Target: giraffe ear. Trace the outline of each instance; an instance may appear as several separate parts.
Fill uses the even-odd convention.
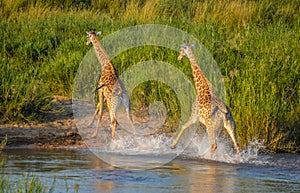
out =
[[[100,37],[101,33],[102,32],[98,32],[97,31],[96,36]]]
[[[86,32],[86,35],[89,35],[89,32]]]
[[[188,47],[184,46],[181,46],[181,48],[186,49]]]
[[[194,49],[196,47],[193,45],[191,45],[191,48]]]

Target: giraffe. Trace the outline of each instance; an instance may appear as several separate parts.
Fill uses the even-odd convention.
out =
[[[99,78],[97,89],[99,101],[96,107],[96,109],[92,119],[88,126],[92,125],[97,114],[98,116],[98,120],[95,131],[92,136],[93,137],[97,136],[98,131],[103,112],[103,103],[105,99],[106,101],[109,112],[111,124],[111,139],[114,140],[115,132],[117,125],[116,114],[119,107],[121,103],[124,105],[128,118],[133,129],[135,134],[135,127],[133,123],[131,111],[130,106],[130,99],[128,93],[125,88],[124,83],[120,80],[116,70],[110,59],[108,55],[102,46],[98,38],[101,34],[100,32],[90,31],[91,32],[86,32],[88,40],[87,39],[86,45],[93,44],[94,49],[98,60],[101,65],[102,69],[100,80]]]
[[[230,136],[234,144],[234,146],[239,156],[241,156],[240,152],[239,145],[236,138],[236,128],[235,123],[229,108],[226,104],[215,95],[212,90],[209,82],[205,77],[199,66],[197,64],[193,51],[193,47],[187,42],[181,47],[180,54],[177,59],[180,60],[185,56],[189,59],[192,69],[193,75],[197,96],[195,101],[192,106],[192,112],[188,122],[185,123],[180,130],[170,148],[175,148],[179,140],[185,129],[199,121],[205,125],[211,146],[210,150],[213,154],[217,148],[216,137],[216,133],[219,127],[217,124],[223,124],[222,126],[226,129]]]

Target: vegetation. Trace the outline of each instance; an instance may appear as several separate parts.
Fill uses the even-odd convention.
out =
[[[21,193],[26,192],[31,193],[52,192],[54,187],[55,179],[53,182],[52,186],[49,190],[48,187],[43,185],[40,179],[34,176],[25,175],[24,178],[19,179],[17,182],[12,182],[8,176],[3,172],[3,168],[5,167],[7,161],[5,156],[2,155],[3,152],[1,151],[5,146],[7,142],[7,135],[4,140],[1,141],[0,146],[0,159],[1,157],[0,168],[1,173],[0,182],[0,192],[5,193],[19,192]]]
[[[3,151],[0,151],[0,156],[2,159],[0,163],[0,169],[1,173],[0,180],[0,192],[3,193],[16,193],[14,192],[23,193],[49,193],[54,192],[56,180],[55,176],[51,185],[52,186],[46,186],[44,181],[43,183],[40,178],[31,174],[23,174],[25,175],[17,180],[13,181],[11,180],[14,179],[14,178],[6,174],[3,170],[5,166],[7,161],[6,158],[8,156],[2,156]],[[65,180],[66,187],[66,191],[64,192],[68,192],[68,187],[67,180]],[[76,187],[74,187],[76,193],[77,192],[78,192],[79,187],[76,183]],[[0,143],[4,144],[7,143],[3,141]]]
[[[0,0],[0,40],[1,44],[0,53],[0,71],[1,75],[0,92],[0,110],[1,122],[22,121],[28,121],[40,118],[44,111],[50,108],[49,103],[53,95],[61,95],[71,97],[74,78],[79,64],[89,49],[85,44],[86,38],[84,32],[91,28],[95,28],[107,35],[122,28],[139,24],[153,23],[169,25],[183,30],[197,37],[213,55],[222,73],[227,91],[227,103],[231,108],[237,124],[238,138],[242,146],[246,146],[251,139],[260,139],[264,141],[266,146],[276,151],[300,151],[300,76],[299,53],[300,25],[300,2],[296,0],[260,0],[256,1],[244,0],[201,1],[137,0],[116,1],[112,2],[107,0],[69,0],[63,2],[59,0]],[[163,54],[155,54],[159,48],[153,49],[148,48],[131,50],[113,59],[120,74],[125,68],[124,64],[130,64],[157,58],[167,62],[176,59],[178,53],[163,49],[159,51]],[[165,103],[176,100],[172,94],[155,92],[160,85],[149,82],[137,89],[132,97],[138,102],[133,106],[136,110],[150,101],[152,97],[161,97]],[[176,106],[176,102],[169,102],[169,114],[174,116],[168,123],[176,123],[176,117],[180,107]],[[191,78],[189,63],[185,59],[182,71]],[[136,58],[135,53],[141,53]]]
[[[1,176],[0,179],[0,188],[1,192],[6,193],[16,192],[25,193],[40,193],[53,192],[54,188],[54,182],[52,185],[49,190],[49,188],[43,184],[39,178],[34,176],[29,176],[27,175],[23,178],[19,179],[19,181],[14,183],[10,181],[10,179],[6,176]]]

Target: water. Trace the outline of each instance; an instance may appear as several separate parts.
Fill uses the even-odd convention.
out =
[[[300,155],[291,155],[287,154],[273,155],[257,155],[239,163],[228,163],[196,157],[181,156],[166,164],[153,169],[141,170],[116,168],[104,162],[88,150],[83,148],[63,149],[57,149],[51,150],[28,148],[23,149],[19,148],[5,149],[1,154],[2,158],[6,159],[6,164],[1,172],[10,178],[12,183],[17,181],[27,175],[38,176],[46,186],[51,187],[54,179],[56,179],[54,188],[54,192],[76,192],[75,187],[79,188],[77,192],[154,192],[158,193],[163,192],[300,192]],[[134,165],[136,160],[134,158],[126,160]],[[140,154],[139,159],[144,158]],[[146,155],[144,159],[149,159]]]

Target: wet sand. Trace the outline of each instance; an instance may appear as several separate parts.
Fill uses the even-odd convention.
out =
[[[51,110],[47,112],[43,112],[43,117],[39,122],[33,121],[27,123],[9,124],[4,124],[0,125],[0,143],[7,136],[8,140],[7,141],[6,147],[22,147],[27,146],[45,148],[68,147],[72,146],[79,147],[86,147],[86,143],[84,143],[83,137],[85,141],[92,144],[97,142],[97,139],[87,139],[86,137],[92,134],[93,129],[81,130],[81,135],[79,135],[78,129],[76,126],[73,113],[72,100],[64,97],[55,96],[51,103]],[[148,115],[142,116],[137,116],[133,114],[136,128],[139,133],[153,135],[163,133],[169,136],[173,136],[175,133],[166,132],[167,129],[156,129],[162,126],[160,122],[164,123],[164,119],[162,120],[156,117],[152,120]],[[77,126],[83,126],[89,122],[91,117],[86,116],[91,110],[92,114],[94,106],[91,104],[83,102],[79,102],[75,104],[75,110],[82,110],[81,115],[84,117],[77,118]],[[107,110],[104,110],[101,122],[106,129],[105,131],[110,136],[109,125],[109,115]],[[126,114],[119,114],[118,116],[121,121],[125,123],[127,120]],[[118,127],[116,132],[126,132],[119,128]],[[138,112],[143,115],[148,113],[142,113]],[[143,110],[148,112],[148,109]],[[82,122],[78,122],[79,119]]]
[[[41,121],[37,122],[34,121],[26,123],[10,124],[6,124],[0,125],[0,142],[7,136],[7,142],[6,147],[23,146],[29,146],[45,148],[51,148],[64,146],[77,146],[84,147],[85,145],[82,140],[80,135],[79,135],[74,122],[71,100],[63,97],[54,97],[51,103],[52,107],[51,111],[45,112]]]

